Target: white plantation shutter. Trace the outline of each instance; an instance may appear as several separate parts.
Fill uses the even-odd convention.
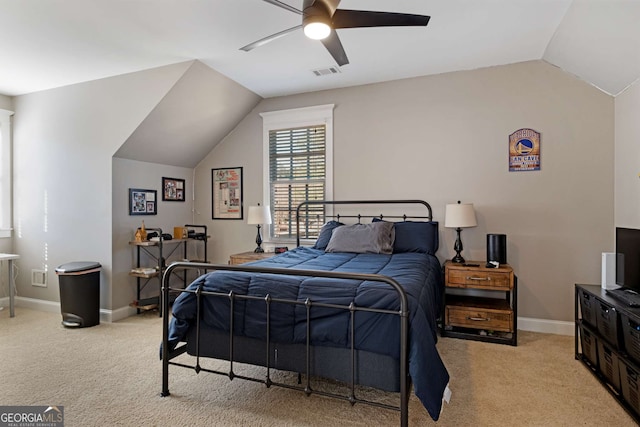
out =
[[[275,238],[296,238],[296,207],[302,202],[308,200],[325,200],[326,158],[326,126],[322,125],[287,129],[273,130],[269,132],[269,175],[272,216],[271,236]],[[301,234],[303,238],[317,237],[320,228],[324,221],[324,207],[312,205],[300,214],[304,216],[301,220]]]
[[[264,203],[270,205],[273,223],[269,226],[266,240],[274,242],[290,242],[296,238],[296,208],[302,202],[310,200],[331,200],[333,195],[332,190],[333,104],[259,113],[263,117]],[[325,207],[317,205],[311,205],[300,211],[300,239],[316,239],[325,220]]]

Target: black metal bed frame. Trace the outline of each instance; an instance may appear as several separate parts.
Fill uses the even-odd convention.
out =
[[[162,369],[162,389],[161,396],[169,396],[168,379],[169,365],[193,369],[198,373],[203,371],[229,377],[230,381],[237,378],[265,384],[267,388],[275,386],[302,391],[307,395],[316,394],[348,401],[352,404],[362,403],[387,409],[399,411],[402,426],[408,426],[408,407],[410,388],[410,379],[408,373],[408,358],[409,308],[406,293],[400,284],[392,278],[377,274],[367,274],[248,266],[244,265],[221,265],[205,263],[183,262],[174,262],[164,272],[162,283],[162,312],[168,314],[163,317]],[[331,304],[316,302],[309,299],[304,301],[274,298],[268,294],[263,297],[237,294],[232,291],[228,293],[203,291],[202,284],[195,290],[170,287],[169,278],[175,269],[197,269],[229,271],[358,280],[382,282],[387,284],[396,290],[400,304],[400,311],[356,306],[353,301],[348,305]],[[354,395],[356,386],[355,312],[364,312],[388,314],[400,316],[400,357],[399,361],[400,379],[400,406],[395,406],[358,398]],[[348,311],[350,316],[350,358],[351,376],[349,396],[312,389],[311,384],[310,350],[312,346],[310,340],[311,317],[310,312],[312,307],[328,308]],[[274,381],[271,376],[272,362],[270,352],[271,345],[270,334],[270,307],[272,303],[288,304],[296,306],[304,306],[306,310],[305,376],[307,382],[302,387]],[[257,378],[236,374],[233,369],[234,361],[234,303],[238,300],[264,301],[266,320],[266,357],[263,365],[266,369],[266,378]],[[203,368],[200,364],[200,322],[203,297],[227,298],[230,302],[229,317],[229,368],[227,372]],[[186,292],[195,294],[197,303],[196,322],[196,365],[173,362],[172,359],[186,352],[187,348],[186,343],[169,352],[168,334],[170,317],[169,305],[171,292],[176,293]],[[296,217],[297,245],[300,245],[299,229],[300,225],[300,211],[305,205],[320,204],[327,205],[422,204],[428,211],[428,216],[338,215],[327,215],[331,218],[357,218],[359,223],[362,218],[380,218],[425,219],[432,220],[432,208],[427,202],[420,200],[373,200],[369,201],[306,201],[297,206]]]

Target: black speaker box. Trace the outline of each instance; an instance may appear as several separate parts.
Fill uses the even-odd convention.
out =
[[[506,234],[487,234],[487,261],[496,261],[502,264],[507,264],[507,249]]]

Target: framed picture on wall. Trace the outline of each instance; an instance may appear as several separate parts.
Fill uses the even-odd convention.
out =
[[[224,168],[212,169],[212,219],[243,219],[243,206],[242,167],[236,167],[234,168]]]
[[[136,189],[130,188],[129,191],[129,215],[157,215],[157,191],[155,190]]]
[[[182,179],[163,177],[162,180],[162,201],[185,201],[185,181],[186,180]]]

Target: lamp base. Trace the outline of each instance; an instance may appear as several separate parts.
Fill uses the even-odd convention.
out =
[[[461,252],[463,249],[463,247],[461,239],[461,231],[462,231],[460,227],[458,227],[457,229],[456,227],[457,237],[456,241],[454,245],[454,249],[456,253],[455,257],[452,258],[452,262],[457,263],[464,263],[465,261],[463,257],[461,256]]]
[[[456,256],[452,258],[451,262],[456,263],[464,263],[465,261],[465,259],[459,254],[456,255]]]
[[[262,240],[260,230],[261,226],[259,225],[257,225],[257,233],[256,240],[255,240],[257,245],[256,250],[255,248],[254,253],[264,253],[264,251],[261,246]]]

